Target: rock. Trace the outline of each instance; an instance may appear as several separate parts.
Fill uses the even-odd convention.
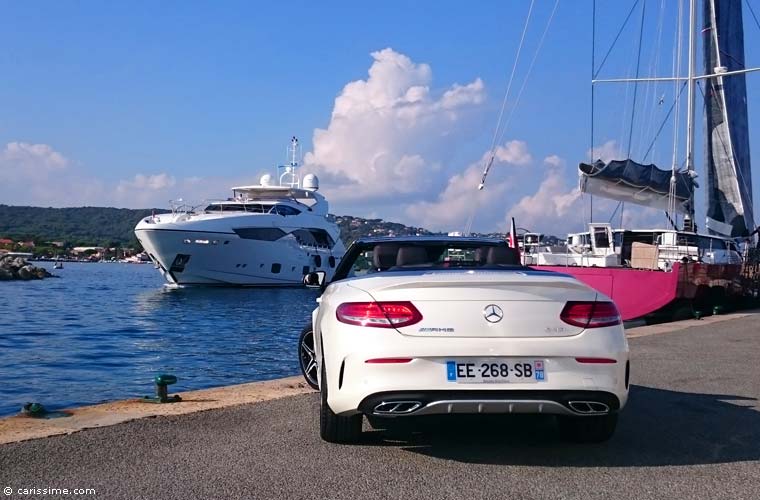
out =
[[[18,275],[19,279],[24,280],[30,280],[34,278],[34,276],[32,270],[31,271],[32,266],[28,265],[27,266],[21,267],[18,271]]]
[[[26,280],[43,279],[49,277],[54,277],[46,269],[29,264],[25,259],[18,257],[11,257],[5,256],[0,258],[0,281],[15,280],[19,279]]]

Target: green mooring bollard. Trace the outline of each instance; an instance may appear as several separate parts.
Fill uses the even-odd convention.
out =
[[[46,408],[40,403],[33,402],[24,404],[22,408],[22,414],[34,418],[42,418],[48,413]]]
[[[721,305],[717,305],[713,307],[713,315],[719,315],[725,313],[725,307]]]
[[[143,401],[154,403],[172,403],[181,401],[181,397],[178,395],[168,396],[168,386],[176,383],[178,379],[176,376],[169,374],[161,374],[154,377],[154,381],[156,390],[156,397],[151,397],[147,396],[143,397]]]

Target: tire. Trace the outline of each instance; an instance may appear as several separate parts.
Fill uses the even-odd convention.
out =
[[[617,413],[597,416],[570,417],[562,416],[558,417],[558,425],[561,437],[565,440],[578,443],[600,443],[609,440],[613,435],[616,428],[618,417]]]
[[[358,442],[361,436],[362,428],[362,415],[358,414],[349,416],[344,416],[336,415],[330,408],[327,402],[327,387],[325,370],[323,362],[321,381],[322,379],[322,386],[320,390],[320,435],[323,440],[333,443],[354,443]]]
[[[318,369],[314,345],[314,336],[312,326],[307,326],[300,333],[298,342],[299,364],[302,374],[307,384],[313,389],[318,390],[319,388],[317,374],[318,376]]]

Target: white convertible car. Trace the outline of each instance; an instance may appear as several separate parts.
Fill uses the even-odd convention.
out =
[[[322,438],[331,442],[355,442],[361,437],[363,414],[373,421],[439,414],[556,414],[562,436],[582,443],[608,440],[614,433],[618,413],[627,402],[629,380],[629,351],[619,313],[611,300],[568,275],[522,267],[516,251],[497,239],[450,237],[360,239],[350,247],[328,286],[321,272],[304,276],[305,284],[324,288],[312,320],[313,327],[303,330],[300,353],[302,370],[321,393],[320,429]]]

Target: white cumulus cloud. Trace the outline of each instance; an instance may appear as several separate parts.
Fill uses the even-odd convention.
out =
[[[503,170],[505,166],[525,166],[533,160],[525,141],[513,140],[495,148],[494,159],[485,188],[478,190],[484,168],[491,155],[490,151],[485,152],[479,161],[471,164],[463,172],[450,177],[446,186],[434,201],[421,201],[407,206],[404,214],[415,223],[428,229],[448,231],[461,231],[465,229],[469,218],[473,215],[473,222],[480,228],[488,227],[499,229],[496,225],[500,221],[501,207],[512,183],[508,172]]]
[[[176,184],[176,178],[165,173],[152,175],[136,174],[133,179],[129,181],[125,180],[120,181],[116,191],[125,192],[131,189],[146,190],[160,190],[172,187]]]
[[[499,145],[494,152],[495,161],[499,161],[514,165],[524,166],[530,164],[532,161],[532,157],[528,151],[527,145],[524,141],[516,140],[512,140],[503,145]]]
[[[550,155],[543,159],[544,164],[549,166],[556,167],[561,167],[565,165],[565,160],[557,155]]]
[[[371,53],[373,60],[366,80],[359,80],[348,83],[335,100],[331,119],[326,129],[315,129],[313,137],[313,150],[305,155],[304,167],[324,177],[323,188],[332,201],[364,201],[424,191],[430,187],[431,179],[426,173],[439,170],[452,134],[463,126],[464,118],[485,101],[485,86],[479,78],[465,85],[454,84],[442,93],[431,90],[433,76],[429,65],[412,61],[409,57],[390,48]]]
[[[600,159],[606,163],[612,160],[621,160],[625,158],[620,147],[616,140],[609,140],[601,145],[595,146],[591,149],[587,151],[587,157],[594,161]]]
[[[550,234],[563,235],[569,232],[568,228],[582,228],[584,222],[582,209],[581,194],[578,187],[569,185],[566,179],[562,168],[550,168],[546,173],[536,192],[531,195],[525,196],[507,212],[507,220],[514,216],[518,225],[532,230]]]
[[[224,195],[232,182],[224,179],[191,177],[180,179],[166,173],[148,174],[136,174],[130,179],[118,181],[106,181],[87,172],[80,163],[69,159],[50,145],[24,142],[8,142],[0,151],[0,202],[17,205],[50,206],[116,206],[138,208],[166,206],[169,199],[184,196],[196,200]]]
[[[88,191],[94,182],[86,180],[78,184],[69,182],[71,175],[69,166],[71,162],[62,154],[48,144],[20,142],[9,142],[0,151],[0,199],[4,203],[24,205],[36,205],[49,206],[56,205],[61,199],[72,197],[75,193]]]
[[[64,169],[68,164],[68,160],[60,153],[56,151],[50,146],[46,144],[32,144],[24,142],[8,142],[0,155],[0,165],[4,171],[13,167],[27,169],[32,171]]]

